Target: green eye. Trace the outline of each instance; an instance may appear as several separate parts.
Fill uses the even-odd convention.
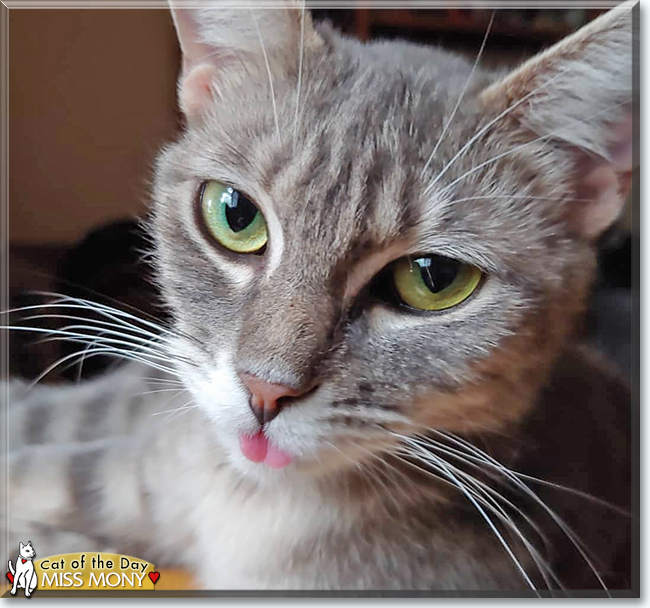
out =
[[[216,181],[205,182],[202,188],[200,202],[203,219],[212,236],[222,245],[232,251],[239,253],[252,253],[259,252],[266,245],[268,238],[266,223],[263,216],[255,204],[248,198],[240,192],[231,187]]]
[[[443,310],[457,305],[469,297],[477,287],[482,277],[481,271],[475,267],[446,257],[435,255],[429,255],[416,258],[406,257],[399,260],[393,265],[393,281],[398,294],[404,303],[415,309],[431,311]]]

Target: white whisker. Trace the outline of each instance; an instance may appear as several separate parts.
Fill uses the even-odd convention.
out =
[[[585,546],[575,533],[562,518],[543,501],[525,484],[518,478],[516,474],[493,458],[489,455],[470,443],[452,434],[431,429],[431,431],[444,437],[449,441],[464,447],[493,465],[499,471],[543,509],[549,515],[571,542],[589,567],[597,579],[599,583],[609,596],[609,592],[600,574],[595,567],[592,560],[589,556]]]
[[[120,323],[102,321],[89,317],[84,317],[72,315],[50,314],[42,314],[38,315],[30,315],[26,317],[21,317],[21,321],[25,321],[43,319],[49,318],[56,319],[74,320],[92,323],[99,327],[118,328],[122,331],[129,331],[138,335],[147,336],[150,338],[160,338],[160,335],[140,328],[132,328]]]
[[[454,473],[451,466],[446,462],[430,453],[426,454],[434,460],[434,463],[422,458],[411,452],[412,457],[423,461],[437,470],[450,480],[466,497],[472,504],[486,522],[493,533],[506,552],[513,563],[531,589],[537,591],[536,587],[528,574],[497,527],[481,505],[475,494],[462,483]],[[402,435],[396,434],[404,441],[421,451],[425,450],[413,443],[411,439]]]
[[[143,380],[149,384],[153,383],[165,386],[171,385],[186,386],[182,381],[170,378],[162,377],[157,378],[155,377],[142,377],[142,381]]]
[[[429,193],[433,187],[444,175],[455,162],[459,158],[469,149],[474,142],[485,134],[488,130],[520,105],[526,101],[532,96],[557,79],[565,73],[567,69],[560,71],[554,76],[536,87],[514,103],[509,106],[483,127],[463,145],[459,151],[454,155],[432,181],[425,189],[425,194]]]
[[[110,335],[119,337],[123,339],[122,343],[130,345],[136,348],[142,345],[147,345],[151,347],[159,347],[159,352],[163,353],[167,352],[168,346],[159,336],[144,338],[130,334],[124,333],[120,327],[117,329],[109,329],[105,327],[115,327],[105,323],[102,326],[79,324],[74,325],[67,325],[63,327],[50,329],[46,328],[37,328],[40,329],[45,329],[52,332],[59,331],[71,332],[73,330],[84,330],[91,331],[98,330],[96,336],[101,340],[100,336]],[[41,318],[58,318],[54,315],[43,315],[41,316],[33,316],[23,320],[33,320]],[[31,325],[21,326],[27,329],[33,328]],[[83,322],[89,320],[81,318]],[[90,338],[94,334],[87,334]]]
[[[160,393],[167,392],[182,392],[187,390],[183,388],[166,388],[164,389],[156,389],[143,392],[139,393],[133,396],[142,396]]]
[[[390,472],[396,472],[400,474],[414,485],[412,481],[402,472],[398,469],[389,465],[383,458],[359,444],[356,444],[355,447],[361,450],[374,460],[370,463],[378,468],[380,464],[385,467]],[[388,475],[386,475],[387,482],[392,481],[396,489],[401,493],[405,500],[405,501],[402,505],[396,502],[398,513],[403,506],[409,504],[411,501],[411,497],[402,487],[397,480],[393,479]]]
[[[488,473],[481,467],[456,451],[427,437],[414,437],[413,440],[425,448],[433,449],[455,458],[467,465],[477,469],[486,474],[493,480],[497,481],[501,481],[497,475]],[[483,490],[494,496],[522,517],[540,537],[548,549],[550,546],[548,539],[538,526],[519,508],[493,488],[477,479],[471,476],[475,483],[480,484]],[[457,469],[464,475],[469,475],[465,472]]]
[[[158,335],[163,333],[171,336],[184,335],[170,330],[159,325],[117,309],[86,300],[47,292],[33,292],[39,295],[58,298],[54,302],[28,306],[11,309],[4,311],[0,311],[0,314],[8,314],[30,310],[35,310],[51,308],[65,308],[89,310],[110,319],[126,327],[143,331],[143,328],[125,320],[126,319],[140,323],[156,330],[156,333],[151,335]]]
[[[306,6],[306,0],[303,0],[302,7],[301,20],[300,43],[298,77],[296,95],[294,123],[293,144],[295,150],[295,147],[297,136],[299,111],[300,107],[300,100],[302,80],[303,59],[304,49],[304,29]]]
[[[437,195],[441,197],[445,194],[458,183],[462,181],[472,174],[484,167],[494,163],[498,160],[542,141],[556,137],[560,133],[572,125],[566,125],[561,128],[542,136],[537,137],[532,140],[517,146],[493,157],[473,167],[454,180],[442,189]],[[604,109],[583,119],[575,120],[571,120],[572,124],[591,120],[602,114],[611,112],[612,110],[625,104],[615,104]],[[430,191],[431,184],[426,190],[426,193]]]
[[[90,349],[98,342],[94,341],[89,341],[86,347],[83,352],[80,360],[78,364],[79,366],[77,377],[77,385],[81,382],[83,370],[83,366]],[[103,334],[99,331],[99,335]]]
[[[104,347],[113,348],[114,352],[129,353],[133,353],[169,363],[173,363],[175,361],[163,351],[143,345],[139,345],[123,340],[101,337],[96,334],[85,334],[64,330],[17,326],[0,326],[0,329],[48,334],[49,337],[39,342],[47,342],[59,340],[89,344],[88,340]],[[122,349],[116,345],[125,345],[133,347],[133,351]]]
[[[55,369],[70,360],[84,356],[88,358],[100,354],[111,355],[115,356],[113,349],[107,348],[95,348],[95,350],[72,353],[61,358],[49,366],[31,383],[25,388],[25,392],[27,392],[33,388],[44,378]],[[165,371],[162,367],[149,361],[141,360],[134,357],[131,359],[133,359]],[[122,355],[117,355],[121,358],[132,358]],[[171,369],[168,373],[174,373]]]
[[[466,444],[464,448],[483,456],[478,456],[462,452],[447,445],[437,444],[430,444],[437,449],[443,449],[447,453],[465,461],[469,464],[474,460],[473,466],[479,466],[475,463],[480,463],[494,469],[503,476],[505,471],[514,476],[570,493],[593,502],[629,518],[631,514],[627,511],[593,495],[567,486],[551,482],[510,469],[497,461],[474,445],[450,433],[446,433],[430,429],[430,432],[435,432],[440,434],[450,441],[457,441]],[[430,440],[430,438],[422,437],[426,440]]]
[[[559,197],[547,197],[527,195],[485,195],[483,196],[476,196],[453,199],[447,204],[453,204],[463,202],[479,200],[533,200],[556,201],[564,200]],[[571,197],[572,202],[590,202],[589,199],[575,198]]]
[[[452,482],[453,482],[471,503],[488,525],[497,539],[508,555],[510,559],[531,589],[537,591],[535,585],[510,546],[492,520],[485,511],[474,495],[453,473],[448,465],[440,459],[436,458],[436,468]]]
[[[155,412],[151,415],[154,416],[167,414],[166,420],[171,420],[175,413],[177,417],[184,413],[187,413],[188,411],[199,407],[198,405],[192,403],[192,399],[182,405],[172,409]]]
[[[460,94],[456,104],[448,120],[445,125],[441,134],[432,152],[422,170],[420,176],[424,176],[441,143],[459,108],[481,58],[492,26],[495,14],[495,11],[493,11],[489,22],[481,45],[476,58],[463,88]]]
[[[281,142],[281,136],[274,88],[272,75],[269,60],[266,49],[253,8],[248,7],[253,19],[259,40],[265,63],[269,81],[272,105],[274,113],[275,124],[277,132],[278,142]]]
[[[563,585],[550,567],[542,558],[539,552],[523,534],[503,508],[502,504],[511,509],[521,517],[542,540],[548,550],[550,543],[545,535],[530,517],[496,490],[468,473],[452,465],[448,461],[444,461],[452,470],[455,474],[461,477],[476,490],[477,494],[490,505],[492,505],[494,512],[515,534],[522,542],[534,561],[546,583],[549,590],[551,590],[549,575],[553,579],[560,589],[564,589]],[[431,438],[421,437],[420,440],[412,437],[412,441],[422,446],[421,454],[425,462],[427,457],[433,457],[436,461],[440,460],[424,448],[434,449],[448,453],[443,446],[435,442]],[[468,463],[472,466],[481,469],[476,464]],[[466,462],[464,459],[460,458],[461,461]]]
[[[86,356],[98,354],[105,354],[115,356],[119,358],[128,359],[145,364],[164,372],[172,375],[176,375],[176,371],[172,368],[167,367],[151,359],[147,359],[145,355],[129,350],[121,349],[109,344],[98,345],[93,344],[92,349],[74,353],[68,356],[81,356],[87,353]],[[23,330],[51,334],[52,330],[36,328],[29,328],[10,326],[0,326],[0,329],[7,329],[17,331]],[[65,337],[66,341],[74,342],[88,345],[87,340],[70,337]],[[158,356],[152,358],[158,360],[173,363],[173,359]],[[56,364],[47,369],[39,378],[40,379],[55,368]],[[49,338],[42,341],[44,342],[56,340],[58,338]],[[60,360],[60,363],[64,362],[69,359]],[[94,339],[96,335],[89,338]]]

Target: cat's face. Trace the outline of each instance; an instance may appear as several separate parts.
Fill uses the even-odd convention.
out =
[[[188,337],[178,342],[181,374],[237,469],[258,479],[274,478],[270,467],[315,471],[347,466],[395,442],[393,429],[406,434],[433,428],[462,432],[500,428],[524,415],[584,300],[593,267],[591,216],[569,207],[593,192],[579,183],[575,172],[582,160],[571,145],[564,146],[535,130],[518,111],[503,111],[531,91],[530,75],[490,86],[495,77],[476,69],[457,57],[396,42],[363,46],[326,30],[316,32],[298,11],[278,11],[274,22],[251,35],[249,12],[233,10],[227,27],[241,30],[234,56],[224,51],[219,32],[224,18],[199,11],[177,20],[185,54],[185,73],[180,92],[189,125],[181,140],[161,153],[157,170],[155,227],[161,284],[175,317],[177,329]],[[255,253],[236,253],[206,220],[206,196],[228,186],[245,195],[263,216],[265,245]],[[262,426],[267,449],[284,457],[266,466],[252,462],[246,442],[260,432],[260,423],[249,403],[258,385],[282,388],[279,414]],[[454,291],[439,311],[417,259],[433,265],[433,284],[466,269],[476,279]],[[193,60],[187,38],[191,20],[204,25],[200,57],[213,36],[218,59]],[[509,99],[522,79],[529,88]]]
[[[20,542],[19,549],[19,554],[21,558],[25,559],[29,559],[35,557],[35,551],[32,546],[30,541],[25,545]]]

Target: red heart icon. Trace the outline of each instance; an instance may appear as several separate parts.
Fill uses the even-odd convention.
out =
[[[150,572],[148,575],[151,580],[154,584],[156,583],[160,576],[160,573],[158,572]]]
[[[14,576],[11,572],[7,572],[6,576],[13,585],[14,580]]]

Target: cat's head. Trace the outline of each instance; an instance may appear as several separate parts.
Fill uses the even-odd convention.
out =
[[[632,27],[629,7],[613,11],[511,73],[498,77],[454,55],[399,42],[360,43],[313,24],[308,13],[294,9],[177,9],[173,11],[184,57],[178,97],[188,125],[179,141],[162,151],[156,168],[154,229],[161,285],[183,339],[178,342],[180,372],[237,470],[263,480],[277,475],[253,459],[291,471],[346,467],[395,441],[392,430],[407,433],[433,428],[459,432],[502,428],[525,414],[583,305],[594,267],[594,239],[619,216],[632,167]]]
[[[26,559],[30,559],[36,556],[35,551],[30,540],[27,544],[19,543],[19,554],[21,558]]]

